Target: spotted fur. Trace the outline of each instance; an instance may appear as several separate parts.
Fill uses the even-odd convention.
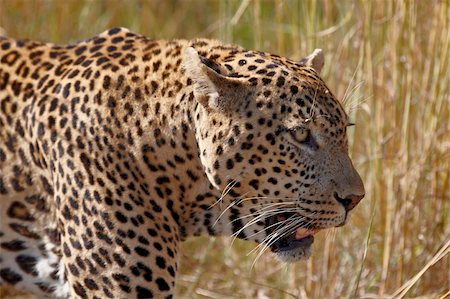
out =
[[[318,51],[298,62],[267,53],[252,51],[210,40],[152,40],[121,28],[114,28],[91,39],[67,46],[0,38],[0,276],[1,282],[45,296],[63,298],[171,298],[173,294],[178,264],[179,243],[187,237],[201,234],[232,235],[259,243],[268,248],[300,227],[313,231],[343,225],[348,213],[364,195],[363,185],[347,154],[346,129],[349,117],[318,75],[323,63],[323,54]],[[283,261],[294,261],[309,256],[309,247],[303,244],[297,249],[276,252]]]

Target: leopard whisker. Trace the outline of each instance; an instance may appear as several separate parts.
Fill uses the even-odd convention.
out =
[[[251,220],[256,222],[260,220],[264,217],[268,217],[287,212],[294,212],[298,211],[298,209],[294,207],[282,208],[277,208],[270,210],[268,209],[273,207],[278,204],[274,204],[263,208],[253,213],[247,214],[232,220],[231,222],[232,222],[244,219],[255,216],[255,219]],[[243,229],[247,228],[250,224],[247,223],[243,228]]]
[[[359,68],[360,68],[360,64],[361,62],[359,60],[358,64],[355,69],[350,80],[349,84],[348,84],[343,96],[342,103],[344,106],[345,107],[347,99],[348,94],[352,92],[353,90],[355,88],[352,88],[352,91],[349,92],[350,87],[352,84],[356,76],[356,74]],[[356,85],[358,85],[357,83]]]
[[[267,217],[286,212],[286,209],[282,209],[279,213],[265,214],[259,215],[245,224],[245,225],[232,235],[233,237],[231,244],[231,246],[232,246],[235,240],[240,233],[250,226],[264,218]],[[272,228],[272,227],[282,225],[283,223],[288,221],[288,219],[272,224],[265,228],[265,229]],[[248,236],[246,237],[252,237],[264,231],[265,230],[261,230]]]
[[[233,237],[234,235],[235,237],[247,228],[260,220],[265,217],[273,216],[279,214],[283,213],[286,211],[281,209],[279,213],[275,213],[269,214],[270,213],[259,215],[247,223],[240,229],[237,232],[233,233]],[[276,223],[265,228],[270,228],[273,226],[278,225],[281,223]],[[232,221],[237,221],[238,219],[239,218],[235,219]],[[263,231],[259,231],[258,233],[262,232]],[[244,219],[241,217],[240,217],[240,218]]]
[[[256,217],[247,223],[243,227],[233,234],[234,237],[233,242],[236,237],[243,231],[247,228],[265,217],[268,217],[287,212],[295,212],[299,210],[296,208],[291,208],[285,209],[276,208],[276,209],[265,211],[260,214],[259,215],[260,211],[234,219],[233,221],[241,220],[252,216],[253,215],[257,215]],[[273,224],[266,228],[270,228],[274,226],[280,225],[286,222],[289,222],[292,217],[294,217],[293,221],[293,225],[296,226],[300,222],[304,222],[304,219],[311,219],[307,216],[312,216],[318,213],[313,212],[308,215],[294,215],[283,221]],[[262,230],[247,237],[252,237],[264,231]],[[310,220],[307,224],[308,226],[308,223],[314,220]]]
[[[355,99],[348,103],[350,104],[346,105],[348,106],[348,113],[350,113],[356,110],[357,109],[365,102],[369,99],[373,97],[374,96],[369,96],[365,97],[362,95],[358,97],[355,97]]]
[[[256,222],[263,219],[264,218],[270,217],[288,212],[297,212],[298,210],[299,209],[293,207],[291,208],[282,208],[284,209],[277,208],[270,210],[263,211],[259,211],[249,214],[242,216],[232,220],[231,223],[248,218],[255,217],[252,221]],[[250,224],[246,224],[243,228],[247,228]]]
[[[298,226],[298,225],[304,222],[305,217],[297,215],[292,215],[294,216],[290,217],[285,221],[289,221],[289,219],[294,218],[291,223],[287,226],[281,227],[281,229],[277,231],[275,231],[270,234],[264,239],[262,241],[253,251],[259,247],[263,243],[268,243],[267,245],[269,246],[275,242],[279,239],[283,237],[287,234],[293,233],[296,230],[290,231],[289,232],[290,229],[299,227]],[[273,240],[271,240],[271,236],[275,234],[275,233],[279,234],[277,239]],[[305,226],[306,226],[313,223],[315,221],[311,219],[311,220],[306,223]],[[266,240],[269,239],[268,241]]]
[[[342,101],[345,108],[347,108],[347,105],[351,102],[348,102],[351,98],[353,94],[357,92],[357,90],[365,83],[364,79],[356,84],[355,85],[348,93],[349,94],[345,94],[343,99]],[[347,88],[346,92],[347,92],[349,87],[350,87],[351,83],[350,83]]]
[[[256,248],[249,252],[250,255],[253,252],[258,251],[257,255],[254,260],[252,264],[251,268],[253,268],[259,258],[269,249],[271,245],[275,243],[275,242],[288,234],[287,230],[284,231],[284,233],[281,229],[280,231],[276,231],[272,233],[270,238],[267,242],[263,242],[259,244]]]
[[[255,249],[253,249],[250,253],[253,251],[259,249],[257,248],[261,246],[261,244],[268,243],[269,243],[274,235],[280,234],[282,235],[279,235],[278,239],[276,239],[272,242],[276,242],[279,238],[281,238],[287,234],[292,233],[292,230],[291,232],[287,231],[293,227],[296,227],[302,220],[303,222],[303,216],[293,215],[282,222],[281,224],[287,222],[291,222],[286,226],[284,226],[279,229],[272,232],[263,239],[260,244],[257,245]],[[295,218],[295,220],[299,220],[297,221],[293,221],[290,219]],[[280,222],[273,224],[276,225],[280,225]],[[266,241],[269,239],[269,242]],[[268,244],[271,245],[272,243]]]
[[[315,106],[317,97],[317,93],[319,85],[317,85],[315,91],[313,98],[313,102],[311,108],[310,113],[308,117],[308,121],[309,120],[313,119],[315,110]]]
[[[243,198],[238,200],[232,201],[230,203],[221,213],[217,218],[214,223],[213,225],[214,227],[217,223],[230,208],[239,203],[243,203],[242,202],[254,199],[265,198],[269,198],[267,197],[249,197],[247,198]],[[273,198],[276,199],[281,199],[279,198]],[[291,204],[293,203],[292,201]]]
[[[261,217],[261,215],[268,217],[268,216],[272,216],[278,214],[280,214],[286,212],[294,212],[298,210],[297,208],[274,208],[276,209],[261,211],[257,211],[253,213],[247,214],[243,216],[237,218],[232,221],[232,222],[238,220],[246,219],[247,218],[256,216],[257,217]]]
[[[289,220],[284,220],[284,221],[272,224],[266,227],[266,229],[267,229],[277,226],[282,225],[283,223],[288,221]],[[249,237],[251,237],[256,236],[256,235],[261,233],[265,231],[263,230],[261,230],[248,236]],[[271,235],[273,233],[272,231]]]
[[[243,178],[240,176],[238,176],[238,177],[230,181],[225,187],[221,194],[221,195],[217,201],[212,204],[209,208],[211,209],[212,208],[219,203],[222,203],[224,198],[232,189],[239,181],[239,177]]]

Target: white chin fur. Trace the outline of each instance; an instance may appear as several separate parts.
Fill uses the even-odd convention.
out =
[[[308,247],[301,247],[296,249],[278,252],[275,253],[276,258],[282,262],[289,263],[298,262],[296,261],[304,260],[308,259],[311,255],[312,249],[311,251],[311,246],[306,246]]]

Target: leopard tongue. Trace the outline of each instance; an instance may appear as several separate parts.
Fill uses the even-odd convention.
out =
[[[318,230],[312,230],[303,228],[299,228],[296,230],[295,239],[300,239],[304,238],[308,236],[314,235],[317,231]]]

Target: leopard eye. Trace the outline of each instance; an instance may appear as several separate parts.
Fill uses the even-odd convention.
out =
[[[297,128],[299,129],[291,130],[289,131],[291,136],[296,142],[297,143],[301,145],[306,146],[312,149],[317,150],[319,146],[318,145],[311,133],[311,129]]]
[[[309,129],[297,128],[298,129],[291,130],[289,131],[291,136],[296,142],[301,144],[305,144],[309,142],[311,137],[311,134]]]

